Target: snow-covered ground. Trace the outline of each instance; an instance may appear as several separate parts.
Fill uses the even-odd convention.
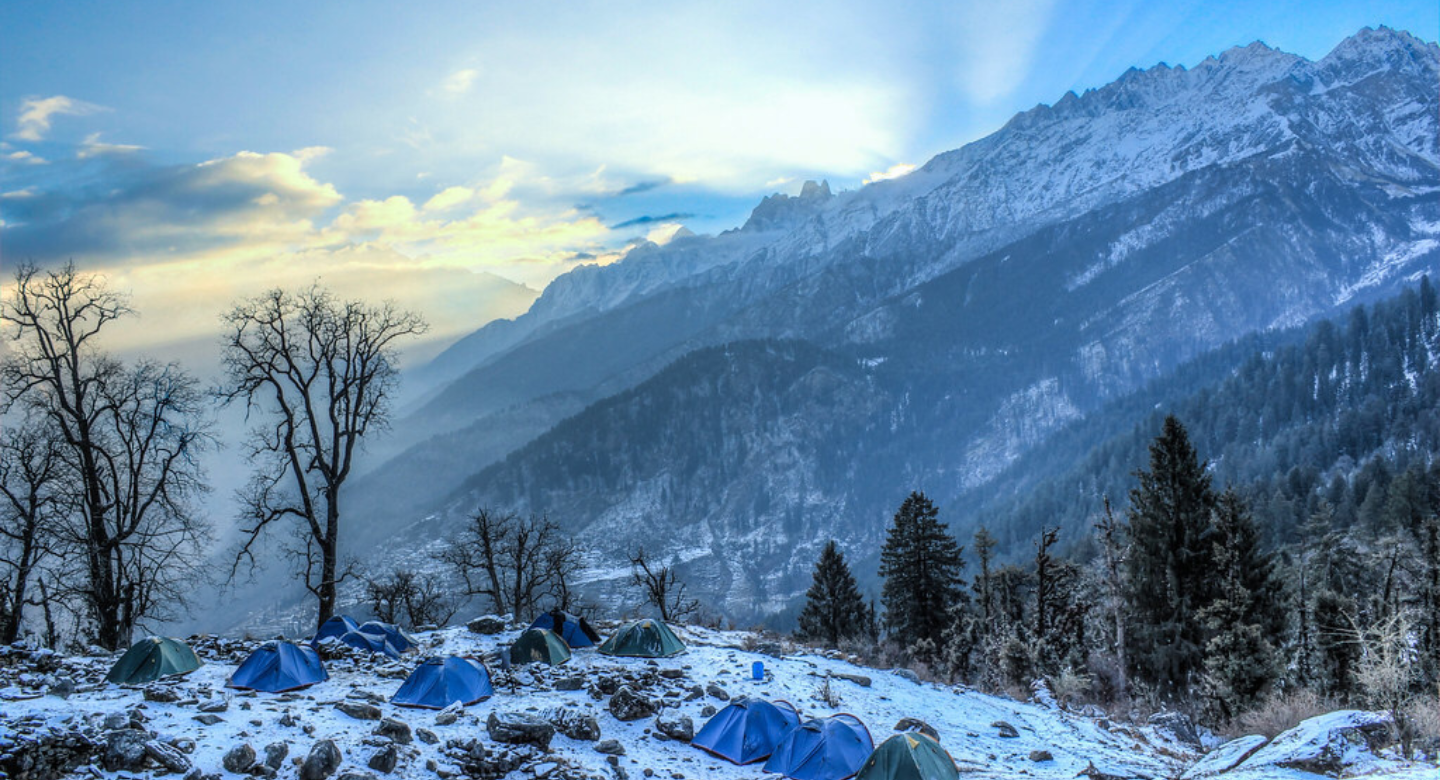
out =
[[[1153,727],[1121,725],[1037,702],[1018,702],[957,687],[918,682],[899,673],[864,668],[839,659],[808,653],[784,654],[751,633],[678,628],[689,651],[672,659],[612,659],[585,648],[560,667],[529,666],[503,673],[491,662],[497,695],[465,709],[453,723],[439,725],[439,712],[396,707],[388,701],[420,658],[430,654],[490,655],[515,637],[517,629],[488,637],[449,627],[417,636],[423,651],[400,661],[340,658],[327,663],[330,680],[291,694],[247,693],[224,688],[227,678],[255,643],[197,642],[205,665],[190,675],[142,690],[102,683],[113,657],[68,658],[44,672],[0,668],[0,754],[13,754],[37,734],[85,731],[100,746],[114,728],[138,722],[159,741],[181,748],[198,772],[234,776],[223,769],[225,754],[244,742],[263,760],[266,745],[289,744],[278,777],[300,777],[299,765],[319,739],[332,739],[344,757],[335,778],[348,772],[387,776],[367,765],[391,740],[374,734],[379,721],[358,719],[337,709],[338,702],[369,704],[413,730],[413,742],[396,745],[398,763],[389,777],[416,778],[482,776],[486,751],[502,773],[510,760],[512,777],[755,778],[763,775],[758,764],[740,768],[660,733],[654,716],[622,723],[607,709],[611,693],[622,684],[661,706],[666,721],[688,717],[698,731],[710,709],[726,706],[725,697],[751,696],[789,700],[808,718],[849,711],[866,723],[878,745],[902,718],[918,718],[933,726],[965,777],[981,778],[1073,778],[1089,768],[1113,777],[1174,778],[1196,763],[1201,754]],[[558,708],[594,717],[600,741],[555,735],[546,751],[497,745],[485,727],[491,713],[521,713],[553,719]],[[1365,756],[1364,769],[1384,776],[1434,780],[1436,767]],[[72,773],[78,777],[134,777],[163,773],[157,766],[143,771],[104,771],[98,756]],[[1319,776],[1289,769],[1245,770],[1244,766],[1221,777],[1281,777],[1292,780]],[[68,698],[41,694],[63,678],[76,684]],[[625,752],[614,758],[595,749],[612,738]],[[146,701],[171,697],[153,694],[164,687],[178,695],[178,702]],[[1001,737],[1001,721],[1011,725],[1019,736]],[[755,662],[764,664],[764,680],[752,679]],[[820,700],[827,679],[832,703]]]

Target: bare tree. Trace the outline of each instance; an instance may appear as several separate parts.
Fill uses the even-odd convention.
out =
[[[445,625],[458,609],[458,605],[442,582],[432,575],[420,574],[410,570],[397,569],[384,579],[367,581],[366,590],[367,598],[377,619],[393,623],[405,620],[411,628],[424,625]]]
[[[27,420],[8,427],[4,437],[0,439],[0,532],[0,599],[0,644],[12,644],[19,638],[25,606],[46,606],[29,594],[29,587],[47,558],[57,551],[57,535],[67,510],[65,503],[70,493],[63,481],[66,474],[60,442],[33,420]]]
[[[439,556],[463,581],[466,595],[487,597],[498,613],[509,613],[518,617],[531,614],[546,598],[562,609],[568,609],[573,598],[571,583],[580,566],[579,549],[556,523],[543,516],[523,519],[514,514],[480,509],[461,533],[451,539]]]
[[[136,624],[145,618],[163,616],[169,607],[184,600],[184,584],[194,575],[206,527],[192,512],[192,500],[205,489],[196,454],[212,443],[194,380],[175,365],[143,361],[130,367],[100,352],[96,340],[107,324],[130,313],[123,297],[108,289],[100,277],[77,273],[72,264],[46,273],[26,264],[16,271],[16,286],[6,301],[0,319],[11,327],[11,354],[0,369],[4,390],[2,413],[26,412],[60,442],[64,466],[78,493],[75,510],[64,526],[66,540],[80,552],[79,573],[63,579],[58,597],[73,595],[82,601],[101,645],[112,650],[127,642]]]
[[[1126,529],[1114,515],[1108,495],[1104,499],[1104,514],[1096,523],[1103,552],[1104,579],[1107,607],[1113,616],[1116,639],[1117,667],[1117,696],[1123,700],[1128,696],[1125,620],[1126,616],[1123,571],[1127,548],[1123,538]]]
[[[698,611],[700,602],[687,596],[685,583],[679,580],[674,567],[667,565],[662,566],[651,563],[643,546],[630,556],[632,583],[643,590],[646,603],[652,605],[659,611],[661,620],[667,622],[682,620]]]
[[[318,603],[318,624],[333,616],[338,585],[345,574],[339,564],[341,524],[341,490],[351,472],[357,447],[367,433],[387,425],[390,398],[398,379],[396,344],[402,338],[425,333],[426,325],[418,315],[398,310],[389,302],[375,307],[360,301],[338,301],[324,288],[313,286],[297,293],[279,289],[242,301],[223,317],[228,329],[224,341],[224,360],[229,382],[219,393],[228,402],[244,399],[248,414],[265,420],[252,431],[249,456],[256,469],[250,483],[242,493],[246,536],[232,567],[232,578],[244,560],[254,566],[253,545],[274,524],[297,523],[305,540],[298,551],[303,559],[303,581]]]

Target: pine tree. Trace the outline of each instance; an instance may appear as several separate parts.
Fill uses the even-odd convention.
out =
[[[1161,434],[1149,445],[1150,469],[1135,472],[1140,485],[1131,491],[1128,513],[1132,544],[1128,565],[1128,602],[1132,624],[1127,636],[1134,675],[1168,697],[1187,693],[1202,667],[1207,631],[1199,611],[1213,599],[1213,555],[1210,537],[1210,513],[1215,501],[1205,464],[1200,461],[1182,424],[1172,416],[1167,416]]]
[[[938,647],[946,630],[953,622],[953,609],[968,602],[961,578],[964,562],[962,555],[963,549],[938,520],[938,510],[922,492],[911,492],[895,515],[881,554],[880,574],[884,579],[882,594],[885,626],[891,637],[907,648],[924,639]]]
[[[797,634],[800,638],[821,643],[827,647],[837,647],[842,640],[866,636],[869,632],[867,624],[867,606],[858,589],[855,579],[834,540],[829,540],[823,549],[815,567],[812,584],[806,595],[806,603],[799,617],[799,627]]]
[[[1208,695],[1217,715],[1226,720],[1250,706],[1274,677],[1278,666],[1275,647],[1283,621],[1280,604],[1280,591],[1272,559],[1260,551],[1258,531],[1244,503],[1234,491],[1227,489],[1218,499],[1214,517],[1214,563],[1219,592],[1202,614],[1213,635],[1206,644],[1205,669]]]

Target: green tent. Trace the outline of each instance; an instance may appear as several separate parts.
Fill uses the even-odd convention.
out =
[[[118,684],[137,684],[150,682],[162,677],[186,674],[200,667],[202,663],[190,648],[182,641],[166,637],[152,636],[136,642],[114,665],[107,676],[107,681]]]
[[[958,780],[958,773],[952,758],[934,739],[920,732],[906,732],[892,736],[886,740],[874,751],[855,776],[855,780]]]
[[[510,647],[510,662],[518,665],[538,662],[554,665],[562,664],[570,659],[571,655],[570,649],[563,639],[550,630],[537,628],[532,628],[523,632]]]
[[[685,645],[664,622],[651,619],[644,619],[627,624],[614,633],[599,647],[598,652],[606,655],[654,658],[674,656],[686,651]]]

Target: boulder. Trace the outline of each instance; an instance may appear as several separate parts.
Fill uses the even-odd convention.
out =
[[[493,635],[506,631],[507,621],[498,615],[487,615],[473,619],[467,623],[467,629],[473,633],[484,635]]]
[[[415,737],[421,742],[428,745],[433,745],[439,743],[439,737],[434,732],[422,727],[415,728]]]
[[[143,730],[132,728],[126,728],[112,731],[106,735],[104,748],[101,758],[102,767],[109,771],[123,771],[134,772],[142,769],[149,758],[145,748],[146,742],[150,741],[149,735]]]
[[[595,747],[596,752],[607,755],[614,756],[625,755],[626,751],[623,745],[617,739],[606,739],[598,742]]]
[[[222,760],[222,765],[226,771],[236,774],[245,774],[256,764],[256,754],[253,748],[245,742],[233,747],[226,752]]]
[[[567,676],[556,680],[553,687],[558,691],[576,691],[581,690],[584,686],[585,681],[583,677],[579,676]]]
[[[554,727],[558,732],[569,738],[584,741],[597,741],[602,733],[595,717],[589,713],[565,707],[559,707],[547,711],[541,716]]]
[[[892,670],[893,674],[914,683],[918,684],[921,682],[918,674],[912,670],[904,668],[897,668]]]
[[[510,712],[492,712],[487,720],[487,732],[492,740],[507,744],[534,744],[546,750],[556,731],[555,727],[543,719],[526,713]]]
[[[716,684],[712,683],[707,685],[705,690],[708,695],[722,701],[729,701],[730,696],[725,689]]]
[[[1029,759],[1033,762],[1046,762],[1053,761],[1053,756],[1049,751],[1043,750],[1032,750],[1029,755]]]
[[[1198,780],[1228,772],[1255,753],[1267,743],[1267,738],[1261,735],[1249,735],[1226,742],[1208,753],[1198,762],[1192,766],[1181,776],[1182,780]]]
[[[381,709],[371,704],[349,701],[343,701],[336,704],[335,708],[350,717],[362,720],[380,720],[382,716]]]
[[[894,731],[900,732],[913,731],[917,731],[926,735],[938,742],[940,741],[940,737],[938,733],[934,728],[924,721],[917,718],[909,717],[904,717],[894,726]]]
[[[203,725],[210,726],[223,721],[224,719],[217,715],[212,713],[204,713],[193,717],[193,719],[199,722]]]
[[[656,714],[657,708],[653,701],[637,693],[628,686],[621,686],[611,698],[607,708],[616,719],[627,722],[650,717]]]
[[[393,772],[398,762],[398,751],[393,743],[380,749],[367,762],[368,768],[387,774]]]
[[[872,681],[870,677],[858,674],[840,673],[832,673],[833,677],[851,682],[863,687],[871,687]]]
[[[435,719],[436,725],[444,726],[452,724],[456,722],[463,708],[459,701],[452,703],[441,710],[436,714]]]
[[[404,745],[412,744],[413,739],[410,726],[404,722],[394,718],[384,718],[374,730],[374,734],[387,737],[399,744]]]
[[[1003,721],[995,721],[990,725],[998,730],[998,735],[1002,738],[1019,738],[1019,731],[1012,725],[1007,722]]]
[[[277,771],[283,766],[284,760],[288,757],[289,749],[288,743],[284,742],[276,742],[265,746],[263,764]]]
[[[325,780],[337,770],[343,759],[341,752],[332,740],[323,739],[316,742],[312,747],[301,766],[300,773],[300,780]]]
[[[1364,774],[1368,766],[1376,760],[1375,754],[1392,744],[1392,719],[1388,713],[1353,710],[1342,710],[1310,718],[1283,733],[1236,765],[1236,769],[1247,770],[1274,767],[1331,776]]]
[[[168,771],[182,775],[192,770],[192,764],[190,760],[182,751],[171,745],[155,740],[151,740],[145,743],[145,750],[149,757]]]
[[[220,713],[228,711],[228,700],[216,697],[205,701],[198,705],[198,710],[203,713]]]
[[[180,695],[174,688],[164,686],[152,685],[144,688],[143,693],[144,700],[148,702],[159,703],[172,703],[180,701]]]
[[[688,716],[668,717],[663,713],[655,719],[654,727],[657,731],[672,739],[683,742],[690,742],[694,736],[694,727],[692,719]]]
[[[1190,749],[1198,751],[1203,749],[1203,744],[1196,726],[1189,716],[1176,712],[1163,712],[1152,715],[1147,722],[1159,732]]]

